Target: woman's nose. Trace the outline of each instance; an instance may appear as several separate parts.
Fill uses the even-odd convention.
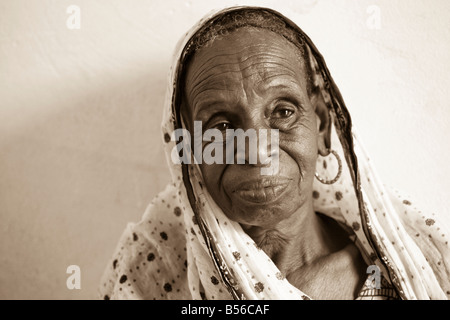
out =
[[[256,149],[257,159],[252,159],[251,148],[250,146],[246,147],[246,162],[254,166],[263,167],[270,166],[272,159],[276,157],[279,153],[278,142],[278,130],[272,129],[268,129],[264,128],[257,131],[257,142]]]
[[[264,125],[253,124],[252,126],[247,126],[243,129],[236,129],[234,132],[234,140],[236,144],[234,149],[235,163],[240,164],[249,164],[253,166],[260,167],[270,166],[272,159],[277,156],[279,152],[278,139],[278,130],[269,128]]]

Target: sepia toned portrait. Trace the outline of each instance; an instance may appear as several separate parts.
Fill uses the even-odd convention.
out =
[[[447,106],[450,58],[447,12],[450,6],[446,1],[373,1],[331,0],[219,2],[198,0],[129,2],[115,1],[42,1],[21,12],[19,2],[3,3],[0,18],[1,123],[0,146],[1,260],[0,299],[200,300],[447,300],[450,296],[449,218],[446,209],[450,170],[447,165],[450,115]],[[186,305],[180,314],[196,314],[202,311]],[[251,312],[268,312],[262,305]],[[204,310],[211,316],[220,310]]]

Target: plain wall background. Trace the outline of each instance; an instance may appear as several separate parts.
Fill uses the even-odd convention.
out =
[[[167,75],[175,43],[198,19],[211,10],[239,3],[235,1],[201,0],[133,0],[70,0],[13,1],[0,0],[0,299],[94,299],[101,275],[127,222],[137,221],[152,198],[170,180],[161,145],[160,122]],[[446,206],[450,183],[450,168],[447,164],[450,138],[448,102],[450,83],[450,1],[446,0],[353,0],[322,0],[278,1],[245,1],[238,4],[254,4],[271,7],[285,14],[306,31],[324,55],[333,76],[341,90],[367,148],[384,182],[406,192],[430,213],[435,212],[450,221]],[[81,267],[81,290],[68,290],[66,269],[71,263]],[[71,30],[66,27],[68,5],[78,5],[81,10],[81,30]],[[380,8],[380,29],[369,28],[372,15],[371,4]]]

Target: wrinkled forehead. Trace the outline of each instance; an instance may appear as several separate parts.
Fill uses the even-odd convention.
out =
[[[311,44],[315,53],[317,51],[311,41],[297,25],[279,13],[271,9],[255,7],[236,7],[225,9],[219,12],[212,13],[201,20],[192,28],[178,44],[175,56],[174,68],[172,68],[170,82],[170,89],[169,93],[171,98],[169,103],[171,112],[166,113],[164,119],[172,122],[175,128],[183,128],[180,109],[186,111],[185,104],[185,81],[187,70],[193,57],[197,55],[203,47],[210,45],[216,40],[242,28],[247,27],[257,28],[274,35],[282,37],[292,44],[298,49],[297,53],[307,61],[312,57],[310,48]],[[311,69],[309,64],[304,64],[307,66],[305,74],[312,78],[315,68]],[[312,86],[311,81],[307,81],[307,87],[308,93]]]
[[[302,72],[303,60],[299,49],[279,35],[273,32],[261,29],[250,27],[246,27],[235,31],[227,36],[216,39],[209,45],[196,52],[187,66],[185,81],[189,90],[189,84],[194,85],[202,81],[210,79],[222,73],[241,73],[244,78],[256,68],[262,72],[289,67],[296,71]]]
[[[273,31],[261,28],[251,27],[242,27],[222,36],[213,36],[199,49],[194,52],[185,66],[185,72],[183,78],[183,103],[181,109],[186,120],[191,118],[194,100],[197,100],[199,90],[217,89],[222,87],[226,90],[231,84],[230,80],[244,81],[251,77],[257,79],[252,85],[264,87],[268,82],[273,82],[281,78],[293,82],[297,82],[299,86],[307,89],[310,73],[305,60],[305,49],[292,43],[281,35]]]
[[[232,88],[244,87],[252,91],[265,88],[270,83],[278,82],[282,79],[297,83],[300,87],[304,87],[303,65],[298,49],[282,37],[270,31],[252,28],[242,28],[222,38],[214,40],[212,44],[203,48],[195,54],[190,64],[187,68],[185,94],[190,107],[194,106],[193,102],[200,96],[208,96],[220,89],[228,91]]]
[[[244,63],[253,58],[257,60],[261,57],[280,59],[288,63],[293,64],[303,63],[303,54],[302,49],[294,45],[278,34],[268,30],[252,27],[244,27],[234,31],[228,35],[212,38],[207,45],[195,52],[186,66],[187,76],[184,80],[190,80],[189,76],[196,71],[203,69],[206,66],[215,66],[219,67],[232,62]]]

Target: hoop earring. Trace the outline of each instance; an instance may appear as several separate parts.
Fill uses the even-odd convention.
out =
[[[336,158],[337,159],[339,168],[338,167],[338,172],[335,178],[331,180],[328,180],[321,178],[317,172],[315,174],[316,179],[322,183],[325,184],[334,184],[340,177],[342,173],[342,162],[340,157],[336,151],[332,150],[330,150],[330,153],[334,155]]]

